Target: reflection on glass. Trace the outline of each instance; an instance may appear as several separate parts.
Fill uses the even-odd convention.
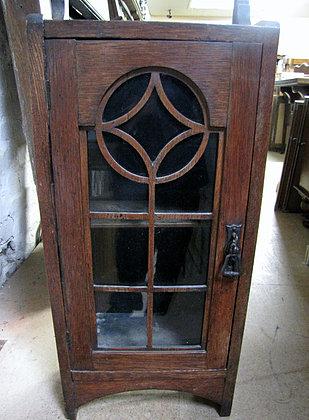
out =
[[[162,103],[156,91],[153,91],[149,99],[142,109],[134,116],[129,120],[120,126],[122,130],[131,135],[141,144],[148,154],[151,160],[154,160],[163,147],[174,137],[189,129],[179,122],[176,118],[172,116]]]
[[[177,78],[167,74],[161,74],[161,82],[165,92],[168,98],[178,111],[188,118],[195,122],[203,124],[204,122],[203,114],[202,109],[195,95],[188,86]]]
[[[104,110],[103,121],[111,121],[127,113],[137,104],[144,94],[147,88],[150,78],[150,73],[135,76],[127,80],[116,89],[109,99]]]
[[[212,133],[209,137],[208,143],[204,154],[190,171],[176,180],[161,184],[156,185],[156,211],[181,212],[211,212],[213,208],[213,201],[216,169],[218,140],[219,137],[217,133]],[[185,140],[175,147],[175,150],[171,150],[163,161],[160,176],[173,172],[179,168],[179,164],[182,160],[181,156],[192,156],[192,150],[197,150],[199,143],[199,137],[195,136],[191,144],[191,139]]]
[[[153,333],[153,345],[156,347],[175,347],[201,344],[202,327],[205,296],[205,292],[166,292],[164,293],[154,293],[154,310]]]
[[[142,285],[146,285],[147,267],[148,239],[148,229],[145,227],[137,227],[139,222],[122,221],[116,225],[111,222],[110,224],[106,223],[104,227],[100,227],[100,220],[98,224],[95,223],[91,230],[92,246],[93,274],[93,278],[94,284],[101,285],[120,285],[125,286]]]
[[[203,138],[203,134],[198,134],[187,138],[183,140],[171,149],[163,160],[159,167],[157,175],[159,176],[164,176],[175,173],[187,165],[194,157],[197,152]]]
[[[110,293],[95,293],[96,320],[97,324],[97,345],[98,349],[136,347],[145,347],[147,340],[146,319],[147,293],[125,293],[114,292]]]
[[[131,181],[116,172],[104,159],[97,143],[94,131],[88,131],[88,166],[89,194],[90,210],[94,212],[116,212],[120,211],[133,212],[146,212],[148,208],[148,189],[147,185]],[[110,151],[114,157],[120,156],[119,162],[130,168],[131,166],[135,168],[136,173],[140,172],[143,175],[142,170],[138,171],[138,167],[141,169],[143,164],[137,154],[120,139],[113,140],[113,136],[109,135],[107,138],[107,144],[110,148]],[[127,165],[123,162],[124,158],[128,160]],[[126,147],[130,148],[129,153]]]
[[[211,234],[211,221],[203,222],[189,222],[184,224],[184,227],[179,227],[176,222],[168,227],[159,227],[155,229],[155,269],[154,284],[170,286],[179,285],[205,285],[207,280],[208,263]]]

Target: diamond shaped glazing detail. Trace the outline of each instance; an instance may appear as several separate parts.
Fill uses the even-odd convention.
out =
[[[103,97],[98,110],[96,125],[96,132],[98,144],[103,155],[110,165],[120,174],[134,181],[142,183],[164,183],[175,179],[187,173],[201,157],[207,145],[209,133],[207,126],[207,115],[206,108],[201,99],[201,95],[194,83],[185,83],[186,78],[179,74],[179,79],[174,71],[162,70],[150,70],[140,69],[129,75],[125,75],[116,81]],[[157,176],[158,170],[166,155],[171,152],[177,144],[198,134],[202,134],[200,145],[192,159],[175,172],[161,176]],[[140,157],[145,165],[147,176],[143,176],[125,168],[113,157],[105,141],[106,133],[110,133],[130,145]],[[110,120],[106,120],[106,112],[118,89],[125,93],[126,83],[132,83],[134,79],[143,75],[147,75],[147,86],[142,94],[136,95],[138,102],[129,108],[124,104],[118,104],[127,112]],[[189,108],[192,102],[202,116],[199,122],[189,118],[177,109],[176,104],[172,103],[165,91],[161,79],[161,75],[166,75],[175,82],[180,81],[180,86],[184,86],[187,91],[191,92],[193,98],[186,104]],[[130,96],[132,87],[128,86]]]

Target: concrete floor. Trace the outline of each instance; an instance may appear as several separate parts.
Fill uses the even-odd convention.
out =
[[[231,419],[244,420],[258,419],[309,419],[309,413],[309,323],[308,310],[309,288],[309,268],[304,263],[305,247],[309,242],[309,231],[302,227],[301,216],[289,214],[273,214],[276,186],[279,180],[283,157],[276,154],[269,154],[261,220],[247,321]],[[42,246],[38,246],[30,257],[0,291],[0,350],[0,394],[0,420],[39,419],[64,419],[63,404],[45,275]],[[145,391],[121,394],[97,400],[79,409],[78,419],[107,419],[111,420],[142,419],[195,419],[214,419],[219,417],[214,409],[203,404],[189,395],[175,392]]]

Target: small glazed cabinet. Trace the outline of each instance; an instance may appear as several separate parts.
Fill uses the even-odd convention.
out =
[[[80,405],[105,395],[139,389],[168,389],[189,392],[214,403],[223,417],[230,414],[245,318],[257,231],[267,145],[278,32],[276,28],[124,22],[54,21],[42,22],[38,16],[28,16],[28,38],[31,61],[33,132],[35,151],[37,183],[41,211],[46,264],[64,396],[68,416],[73,419]]]

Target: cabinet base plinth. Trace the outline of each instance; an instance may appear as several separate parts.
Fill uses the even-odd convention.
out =
[[[75,407],[67,407],[66,413],[68,419],[72,420],[76,419],[78,407],[95,399],[114,394],[131,391],[152,389],[165,390],[172,390],[189,393],[204,400],[206,404],[216,407],[220,416],[229,416],[231,409],[231,403],[223,402],[226,371],[222,370],[214,371],[167,371],[160,371],[147,372],[137,371],[133,372],[125,371],[71,371],[72,375],[74,387]]]

